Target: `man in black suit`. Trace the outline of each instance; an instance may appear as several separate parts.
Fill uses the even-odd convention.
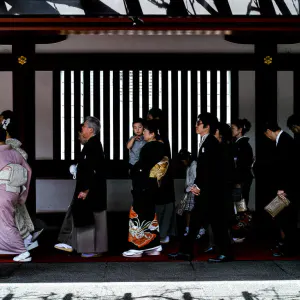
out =
[[[283,242],[272,255],[275,256],[294,255],[297,251],[296,247],[297,241],[297,200],[298,196],[296,178],[296,167],[298,158],[294,139],[280,128],[277,123],[278,122],[270,121],[265,123],[263,129],[265,136],[274,142],[276,142],[276,146],[274,156],[274,166],[276,171],[273,178],[274,184],[274,196],[276,195],[285,197],[290,200],[291,204],[278,214],[275,219],[281,231],[281,235]]]
[[[196,133],[201,136],[200,147],[197,162],[197,173],[194,186],[191,190],[195,196],[195,205],[191,215],[190,232],[183,240],[180,247],[180,252],[176,253],[170,254],[168,258],[184,260],[193,260],[193,254],[194,242],[200,227],[207,224],[211,224],[216,246],[219,248],[220,255],[208,261],[213,262],[224,262],[232,259],[230,241],[228,233],[227,218],[224,214],[226,203],[225,199],[226,195],[225,164],[222,153],[222,149],[221,145],[214,135],[218,125],[218,121],[216,117],[209,113],[204,113],[199,115],[196,125]]]

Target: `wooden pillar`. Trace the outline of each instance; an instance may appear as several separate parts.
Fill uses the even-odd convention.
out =
[[[255,105],[256,127],[256,131],[255,135],[256,139],[256,154],[257,164],[259,167],[257,171],[256,182],[256,210],[263,213],[263,207],[271,200],[272,196],[270,189],[272,182],[268,182],[270,176],[268,175],[270,171],[270,157],[274,143],[265,137],[261,127],[266,120],[277,120],[277,68],[276,64],[277,48],[277,44],[271,42],[267,43],[261,42],[255,45],[256,66],[255,73],[255,92],[256,98]]]
[[[36,181],[34,169],[35,157],[36,153],[35,149],[36,145],[35,138],[35,71],[34,67],[35,45],[29,37],[28,39],[20,37],[12,44],[12,52],[14,61],[13,70],[13,109],[19,128],[19,138],[23,145],[24,150],[28,153],[28,162],[33,170],[33,174],[30,187],[29,196],[26,204],[29,212],[32,218],[35,218],[36,206]]]

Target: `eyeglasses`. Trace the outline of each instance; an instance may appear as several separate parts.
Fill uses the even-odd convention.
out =
[[[204,123],[200,120],[199,119],[196,123],[197,126],[199,126]]]

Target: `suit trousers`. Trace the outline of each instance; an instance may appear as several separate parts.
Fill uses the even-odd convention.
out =
[[[291,205],[282,210],[275,218],[279,228],[283,231],[285,235],[283,252],[287,255],[292,255],[296,253],[298,249],[296,249],[298,243],[297,242],[297,217],[298,211],[297,207],[292,203],[293,199],[288,199],[291,200]]]
[[[228,217],[225,212],[224,205],[218,205],[218,202],[213,202],[213,198],[218,197],[217,201],[221,201],[223,196],[213,195],[216,196],[207,198],[203,194],[202,197],[196,197],[195,201],[196,203],[194,208],[191,213],[190,228],[189,234],[187,236],[183,237],[180,245],[180,252],[192,255],[193,257],[194,251],[194,244],[200,227],[209,224],[211,225],[212,231],[217,249],[220,255],[231,256],[232,254],[231,243],[228,231]]]

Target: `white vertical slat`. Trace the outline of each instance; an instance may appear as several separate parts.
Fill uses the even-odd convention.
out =
[[[220,71],[217,71],[217,117],[220,121],[221,111],[220,103],[221,101],[221,97],[220,93],[221,81]]]
[[[129,71],[129,136],[132,136],[133,134],[133,130],[132,126],[133,120],[133,71]]]
[[[142,88],[143,82],[143,72],[141,71],[139,71],[139,117],[142,118],[143,118],[143,86]]]
[[[192,152],[192,126],[196,125],[194,123],[193,125],[191,120],[192,116],[191,97],[191,71],[188,71],[187,76],[187,90],[188,96],[187,94],[188,108],[187,124],[188,134],[188,151]]]
[[[93,116],[94,116],[94,71],[90,71],[90,115]]]
[[[100,118],[101,130],[100,139],[103,146],[104,144],[104,115],[103,111],[104,105],[104,88],[103,90],[104,83],[103,79],[104,75],[104,72],[102,71],[100,71],[100,83],[99,81],[100,87]]]
[[[114,79],[113,76],[113,71],[110,71],[109,74],[110,92],[110,159],[113,159],[114,153],[114,138],[113,140],[114,134],[114,128],[113,111],[113,99],[114,95],[113,84]]]
[[[207,71],[207,112],[211,112],[211,71]]]
[[[177,148],[178,152],[181,148],[182,146],[182,109],[182,87],[181,83],[182,79],[182,72],[180,71],[178,71],[178,91],[177,89],[178,97],[178,150]]]
[[[226,95],[227,103],[227,110],[226,123],[229,124],[231,123],[231,71],[227,71],[227,97]]]
[[[74,82],[74,71],[71,71],[71,159],[74,160],[75,158],[75,143],[78,143],[77,136],[75,136],[75,118],[74,99],[74,95],[75,91]]]
[[[153,106],[153,84],[152,75],[152,71],[150,71],[148,72],[149,76],[149,108],[150,110]]]
[[[61,93],[60,98],[61,116],[61,160],[65,160],[65,131],[64,120],[65,116],[64,114],[65,96],[65,80],[64,82],[65,76],[65,71],[61,71],[60,73],[60,77]]]
[[[119,72],[120,88],[120,123],[120,129],[119,127],[120,133],[120,159],[123,160],[124,158],[123,154],[124,148],[123,142],[124,144],[123,137],[123,71],[121,71]]]
[[[169,109],[168,114],[168,133],[170,145],[171,151],[172,154],[172,71],[168,71],[168,105]]]

